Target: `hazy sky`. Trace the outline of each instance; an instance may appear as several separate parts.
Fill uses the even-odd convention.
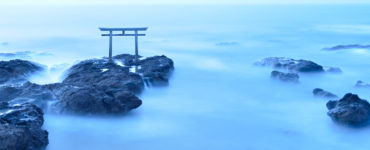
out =
[[[363,3],[370,3],[370,0],[1,0],[0,4],[4,5],[7,4],[16,5],[23,4],[27,5],[32,4],[38,5],[43,4],[53,4],[57,5],[64,4],[70,5],[91,4],[95,5],[98,4],[105,4],[110,5],[121,4],[119,5],[126,4],[347,4],[356,3],[354,4]]]

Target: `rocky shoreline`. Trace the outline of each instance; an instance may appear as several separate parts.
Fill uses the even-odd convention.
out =
[[[278,80],[283,82],[298,83],[299,81],[299,74],[316,73],[342,73],[342,69],[335,67],[325,67],[316,63],[312,61],[300,59],[299,60],[290,58],[282,57],[267,57],[255,63],[255,65],[260,66],[269,66],[275,68],[271,73],[270,78]],[[325,104],[328,110],[327,115],[335,122],[355,127],[368,125],[370,118],[370,105],[368,101],[360,98],[357,94],[347,93],[341,99],[337,100],[330,100]],[[327,99],[338,98],[338,96],[332,93],[327,91],[320,88],[315,88],[312,92],[315,97]],[[370,84],[364,82],[359,80],[354,87],[359,88],[369,88]]]
[[[21,60],[0,61],[0,129],[0,150],[7,149],[39,149],[47,146],[48,142],[48,132],[42,129],[43,121],[43,111],[47,110],[56,113],[66,113],[84,115],[88,114],[92,115],[121,114],[125,113],[140,106],[143,102],[135,95],[140,93],[144,90],[145,84],[153,86],[157,86],[168,85],[168,80],[174,68],[174,64],[172,60],[164,55],[142,58],[135,64],[133,55],[126,54],[122,54],[113,57],[113,59],[92,59],[79,62],[67,70],[66,78],[62,82],[42,85],[37,84],[27,81],[27,77],[32,74],[43,70],[43,66],[29,61]]]

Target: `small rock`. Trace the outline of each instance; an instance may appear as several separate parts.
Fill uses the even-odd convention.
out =
[[[351,125],[362,125],[367,124],[369,120],[370,108],[370,104],[365,100],[359,98],[357,94],[347,93],[342,99],[338,100],[330,100],[326,105],[328,109],[329,110],[327,114],[335,121],[341,123]]]
[[[342,70],[340,68],[336,67],[329,67],[325,68],[326,73],[327,72],[334,73],[342,73]]]
[[[338,96],[334,94],[333,94],[330,92],[324,90],[320,88],[315,88],[313,91],[313,95],[317,97],[328,98],[338,98]]]
[[[369,88],[370,86],[370,84],[364,82],[360,80],[356,82],[355,87],[360,88]]]
[[[299,78],[298,74],[294,73],[285,73],[277,71],[272,71],[271,74],[271,78],[277,79],[285,82],[297,82],[295,83],[299,82]]]

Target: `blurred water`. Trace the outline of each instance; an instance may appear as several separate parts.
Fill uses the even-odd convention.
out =
[[[150,27],[146,37],[139,38],[140,53],[145,56],[164,54],[173,59],[176,68],[168,87],[146,89],[140,97],[144,105],[125,116],[115,117],[69,116],[46,114],[44,128],[48,130],[50,143],[47,150],[61,150],[70,149],[87,150],[108,149],[112,150],[127,149],[139,150],[150,149],[167,150],[178,149],[246,149],[250,150],[301,149],[307,150],[318,149],[367,149],[370,145],[370,128],[353,129],[333,123],[326,114],[326,100],[314,98],[311,93],[313,88],[320,87],[341,96],[348,92],[358,93],[362,99],[370,99],[369,89],[358,89],[352,88],[358,79],[370,82],[369,58],[370,54],[368,50],[324,51],[320,49],[340,44],[368,44],[370,29],[368,17],[370,6],[348,5],[298,5],[196,6],[146,6],[13,6],[0,9],[0,44],[0,52],[32,51],[34,55],[24,58],[46,65],[49,69],[41,76],[32,76],[31,81],[38,83],[44,83],[60,81],[64,70],[79,60],[107,55],[108,38],[101,37],[97,27],[146,26]],[[300,84],[288,84],[270,80],[269,76],[272,69],[253,66],[254,61],[270,56],[282,56],[312,60],[322,65],[339,67],[343,70],[343,74],[315,74],[301,75]],[[114,38],[114,54],[125,53],[133,53],[133,39],[127,38]],[[45,52],[52,55],[37,55]]]

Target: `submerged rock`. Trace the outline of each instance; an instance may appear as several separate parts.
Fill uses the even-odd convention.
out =
[[[12,106],[3,101],[0,107],[0,150],[27,150],[40,149],[46,147],[48,144],[48,132],[41,128],[44,122],[43,113],[40,108],[32,104],[27,103],[22,105],[14,105]]]
[[[369,88],[370,86],[370,84],[368,83],[363,82],[363,81],[360,80],[356,82],[355,87],[360,88]]]
[[[35,72],[43,70],[44,69],[40,66],[34,63],[28,61],[16,59],[15,60],[5,61],[0,61],[0,84],[7,83],[7,82],[14,83],[19,82],[26,81],[27,77],[31,74]]]
[[[317,97],[328,98],[338,98],[338,96],[330,92],[324,90],[320,88],[315,88],[313,91],[313,95]]]
[[[369,120],[370,108],[370,104],[365,100],[359,98],[357,94],[347,93],[342,99],[338,100],[333,100],[329,101],[326,105],[328,109],[329,110],[327,114],[335,121],[340,123],[352,125],[362,125],[367,124]]]
[[[326,67],[325,70],[326,72],[335,73],[342,73],[342,70],[340,68],[336,67]]]
[[[311,72],[322,72],[324,71],[323,66],[317,64],[311,61],[307,60],[297,60],[289,58],[281,57],[268,57],[256,63],[257,65],[268,66],[272,66],[275,68],[282,69],[286,69],[293,72],[302,72],[306,73]]]
[[[271,74],[271,78],[280,80],[286,82],[293,82],[297,83],[299,82],[299,78],[298,74],[294,73],[285,73],[278,71],[272,71]]]

